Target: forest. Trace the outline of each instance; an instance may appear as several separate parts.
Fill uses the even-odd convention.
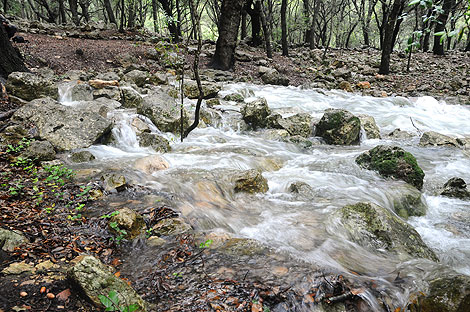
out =
[[[465,312],[470,310],[470,190],[466,184],[470,179],[470,0],[0,0],[0,312],[12,311],[227,312]]]

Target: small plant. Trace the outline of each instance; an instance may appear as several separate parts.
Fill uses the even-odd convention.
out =
[[[115,211],[109,214],[102,215],[100,218],[105,219],[110,219],[110,218],[119,214],[119,211]]]
[[[210,248],[211,244],[212,246],[213,240],[209,239],[204,242],[200,243],[199,248],[203,249],[204,248]]]
[[[25,136],[18,144],[14,145],[11,144],[7,145],[6,153],[17,153],[23,150],[29,146],[32,141],[34,141],[34,139],[25,138]]]
[[[74,176],[74,171],[62,165],[54,165],[52,166],[47,166],[44,168],[49,174],[47,178],[46,176],[45,182],[49,182],[52,181],[56,182],[62,186],[66,183],[63,178],[69,179]]]
[[[150,228],[146,230],[146,238],[148,238],[152,236],[153,232],[153,228]]]
[[[116,291],[110,291],[107,296],[105,295],[99,295],[100,302],[104,305],[106,311],[132,312],[136,311],[140,308],[138,304],[126,305],[120,305],[120,300]]]
[[[175,272],[171,274],[175,277],[173,278],[182,278],[183,277],[182,273],[178,272]]]

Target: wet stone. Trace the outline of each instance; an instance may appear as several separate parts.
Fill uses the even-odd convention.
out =
[[[71,155],[71,160],[76,163],[90,162],[91,161],[95,159],[95,157],[91,152],[87,151],[79,151],[81,152],[76,152]]]

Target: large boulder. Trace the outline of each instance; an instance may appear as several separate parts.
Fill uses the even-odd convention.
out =
[[[271,112],[268,106],[266,99],[262,98],[246,104],[241,108],[241,112],[244,121],[250,125],[255,129],[258,128],[262,128],[266,127],[268,119],[267,118]]]
[[[159,135],[154,133],[143,132],[138,135],[139,141],[139,145],[143,147],[150,147],[154,149],[155,151],[163,153],[170,151],[170,148],[169,141],[163,137]]]
[[[319,122],[316,126],[316,136],[322,137],[327,144],[340,145],[347,145],[358,144],[361,125],[360,119],[348,111],[341,109],[327,109]]]
[[[176,100],[163,91],[156,90],[144,98],[144,100],[141,106],[136,108],[138,113],[147,117],[153,122],[158,129],[164,132],[168,132],[179,133],[180,131],[181,118],[180,107]],[[188,113],[184,109],[183,118],[184,129],[187,129],[189,122]]]
[[[71,90],[71,95],[72,101],[92,101],[94,98],[93,94],[93,90],[91,86],[82,82],[81,82],[74,85]]]
[[[0,228],[0,246],[3,251],[5,251],[9,252],[14,251],[15,248],[18,247],[23,244],[28,242],[28,241],[25,236],[23,236],[20,232],[16,231],[11,231]]]
[[[288,77],[281,74],[275,69],[270,69],[262,74],[261,77],[262,81],[266,84],[277,85],[288,86],[289,84],[289,79]]]
[[[34,100],[20,108],[13,116],[12,119],[19,122],[32,124],[38,129],[40,138],[48,141],[53,144],[56,149],[60,151],[65,151],[80,148],[86,148],[98,142],[109,133],[112,127],[112,122],[103,117],[97,113],[62,105],[56,101],[50,98]]]
[[[361,125],[367,137],[367,139],[381,139],[380,130],[376,123],[374,118],[371,116],[363,114],[361,114],[356,116],[360,119]]]
[[[419,307],[419,311],[424,312],[464,312],[469,311],[470,303],[470,277],[462,275],[449,277],[440,277],[433,280],[429,283],[429,289],[427,294],[421,293],[418,301]]]
[[[406,184],[398,189],[398,196],[393,199],[393,209],[397,215],[405,219],[411,216],[424,216],[427,211],[427,207],[421,192],[414,187],[408,184]]]
[[[136,304],[139,308],[139,311],[146,311],[146,305],[142,298],[123,280],[114,275],[114,270],[112,267],[105,265],[98,259],[92,256],[83,255],[72,260],[71,265],[68,271],[68,275],[70,278],[97,307],[104,308],[100,300],[100,296],[108,296],[112,292],[116,293],[120,303],[127,306]]]
[[[56,153],[53,146],[50,142],[46,141],[32,141],[22,154],[22,157],[27,158],[33,159],[39,161],[47,161],[54,160],[56,155]]]
[[[242,172],[235,177],[235,192],[259,193],[264,193],[268,191],[268,186],[267,179],[262,176],[261,172],[255,169],[251,169]]]
[[[150,76],[148,72],[143,71],[135,69],[129,72],[124,75],[123,79],[128,82],[133,83],[139,87],[143,87],[146,84],[150,82]]]
[[[424,132],[420,139],[419,145],[422,146],[444,146],[459,147],[460,145],[457,141],[457,139],[432,131],[427,131],[429,132]]]
[[[281,118],[277,120],[280,129],[284,129],[290,134],[288,135],[294,136],[298,135],[302,137],[309,138],[312,134],[312,118],[310,114],[304,113],[300,113],[293,115],[286,118]]]
[[[469,199],[470,197],[470,193],[467,189],[467,187],[466,182],[462,179],[457,177],[453,177],[446,182],[441,193],[441,195],[449,197],[459,198],[460,199]]]
[[[203,94],[204,99],[207,99],[216,97],[218,93],[221,89],[221,87],[219,84],[208,82],[202,82],[202,86]],[[192,80],[185,82],[184,86],[183,87],[183,91],[185,96],[191,99],[197,99],[199,96],[199,90],[196,81],[190,81]]]
[[[432,250],[424,244],[420,236],[411,226],[386,209],[377,205],[370,203],[356,203],[358,204],[344,206],[337,213],[350,239],[364,247],[373,250],[386,250],[397,254],[401,259],[418,258],[425,258],[434,261],[438,261],[438,259]]]
[[[402,180],[414,186],[419,189],[421,189],[423,185],[423,180],[425,175],[423,171],[419,166],[415,158],[411,153],[407,152],[401,148],[396,146],[379,145],[370,150],[365,152],[357,157],[355,161],[359,165],[364,168],[377,171],[384,177],[391,177]]]
[[[141,108],[144,101],[143,97],[135,90],[133,88],[129,87],[122,87],[121,90],[121,102],[123,107],[128,108]]]
[[[122,208],[117,211],[118,213],[111,217],[109,227],[112,232],[116,232],[116,228],[110,225],[114,222],[120,230],[126,230],[125,238],[129,239],[133,239],[140,235],[144,231],[146,227],[145,221],[141,215],[132,210],[128,208]]]
[[[49,96],[56,99],[58,96],[58,89],[55,83],[50,79],[44,78],[34,74],[25,72],[14,72],[9,75],[6,85],[9,94],[28,101],[35,99]]]

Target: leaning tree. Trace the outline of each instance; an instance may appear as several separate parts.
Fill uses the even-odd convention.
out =
[[[22,60],[20,56],[18,51],[14,49],[8,37],[7,33],[2,25],[0,25],[0,77],[7,78],[10,73],[17,71],[28,71]]]

